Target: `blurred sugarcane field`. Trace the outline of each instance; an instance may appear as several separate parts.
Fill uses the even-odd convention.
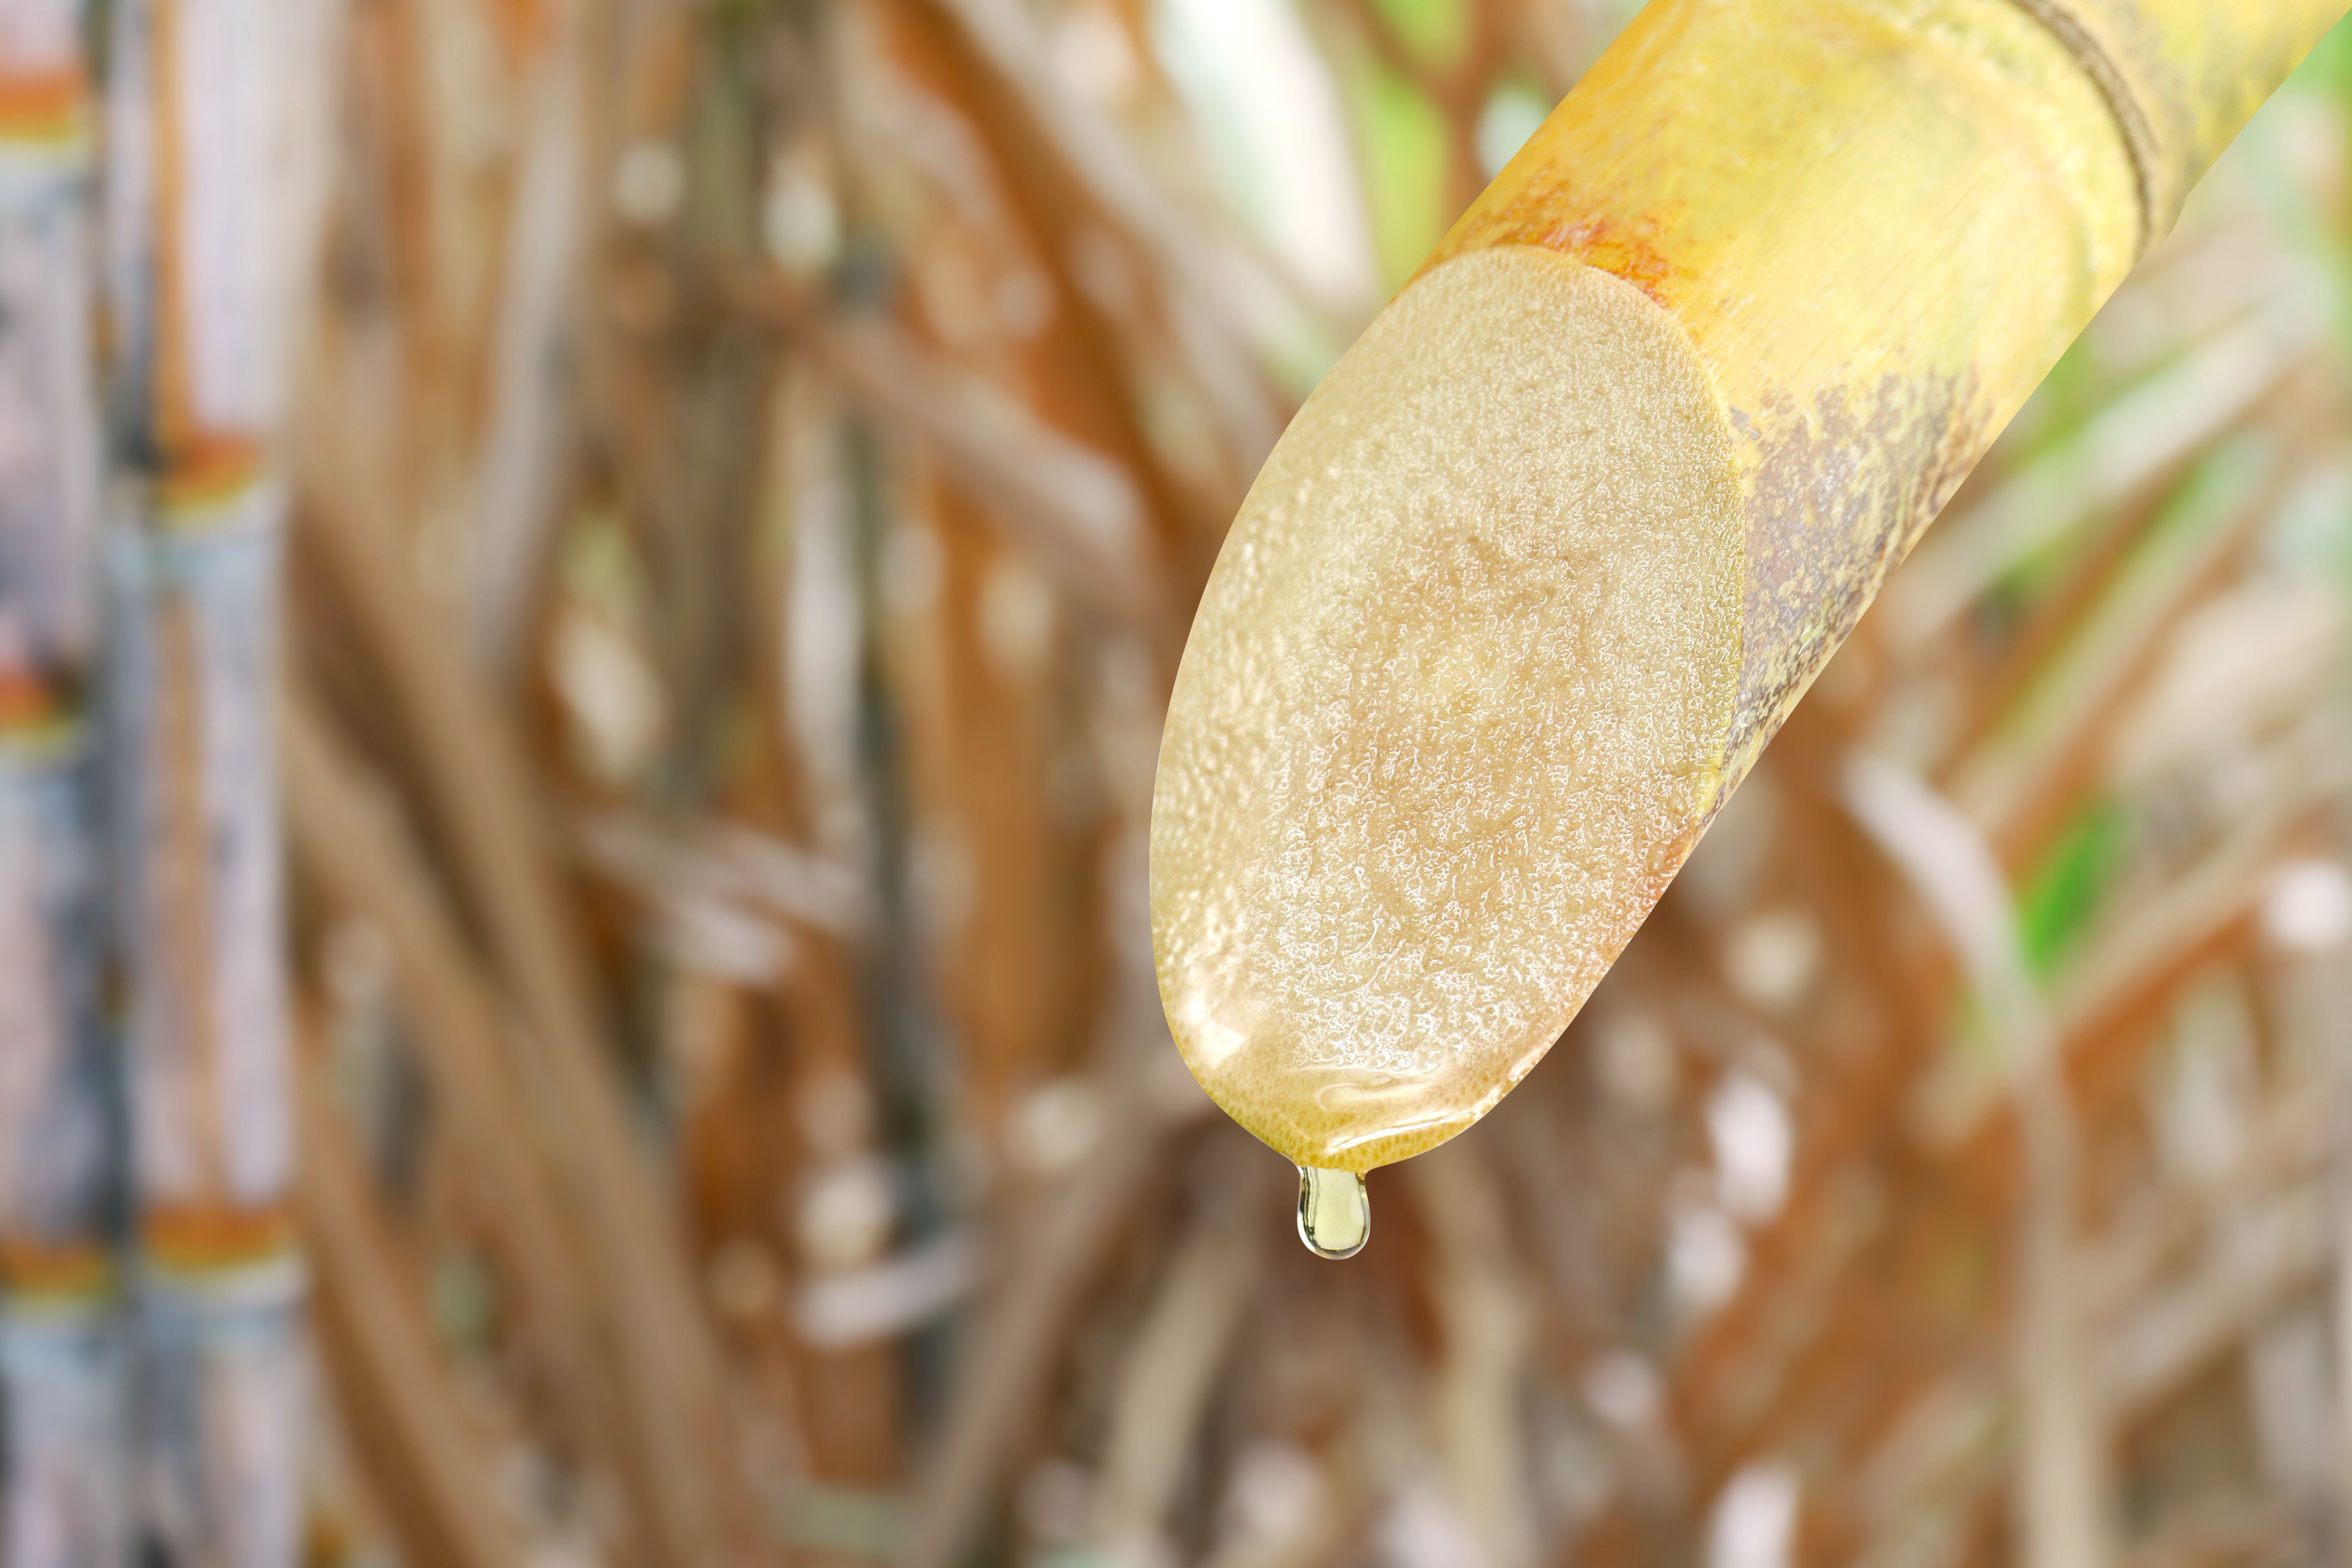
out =
[[[2256,119],[1895,576],[1559,1047],[1479,1129],[1370,1178],[1382,1228],[1353,1262],[1319,1262],[1293,1237],[1294,1172],[1210,1106],[1171,1045],[1153,980],[1144,847],[1163,711],[1192,610],[1245,489],[1299,401],[1638,7],[1632,0],[0,0],[0,1564],[7,1568],[2176,1568],[2352,1563],[2352,27],[2338,30]]]

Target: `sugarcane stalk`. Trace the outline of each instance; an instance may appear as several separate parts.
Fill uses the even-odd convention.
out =
[[[84,712],[96,616],[100,461],[87,256],[89,229],[89,95],[80,44],[79,0],[7,0],[0,5],[0,1561],[29,1568],[126,1561],[130,1546],[125,1446],[127,1377],[108,1222],[117,1173],[110,1063],[100,998],[105,943],[94,760]]]
[[[115,862],[129,1004],[126,1062],[135,1248],[140,1529],[180,1560],[278,1568],[298,1562],[303,1522],[305,1367],[300,1331],[304,1273],[291,1223],[293,1151],[274,735],[278,525],[273,493],[253,492],[234,521],[211,509],[197,526],[176,526],[168,509],[113,535],[115,602],[110,625]]]
[[[1154,936],[1163,1001],[1186,1062],[1229,1113],[1300,1165],[1359,1171],[1420,1152],[1475,1122],[1543,1055],[1629,940],[1718,809],[1912,543],[2090,316],[2175,217],[2189,186],[2346,5],[2335,0],[1657,0],[1624,32],[1308,400],[1251,490],[1204,595],[1171,700],[1152,820]]]
[[[0,1408],[0,1440],[5,1440],[8,1461],[4,1508],[0,1508],[0,1554],[20,1568],[72,1568],[131,1561],[131,1530],[127,1497],[129,1475],[122,1459],[129,1411],[125,1396],[125,1346],[120,1319],[111,1313],[12,1314],[0,1333],[0,1380],[8,1396]]]
[[[115,597],[111,625],[116,866],[130,993],[129,1077],[138,1233],[152,1266],[185,1278],[271,1261],[290,1244],[291,1129],[274,738],[278,545],[274,497],[264,495],[237,524],[215,520],[194,531],[145,525],[119,531],[113,541]]]
[[[89,757],[77,731],[37,751],[0,734],[0,973],[8,977],[0,1002],[0,1298],[101,1306],[111,1286],[108,1205],[114,1179],[114,1131],[100,996],[104,942]]]
[[[276,455],[285,379],[284,330],[295,212],[284,167],[283,14],[268,0],[124,0],[111,8],[106,182],[117,525],[110,538],[109,664],[113,861],[129,1017],[125,1058],[137,1274],[139,1530],[172,1560],[273,1568],[299,1560],[304,1521],[303,1262],[294,1242],[291,1069],[276,761],[278,574],[285,494]]]
[[[89,1297],[102,1293],[106,1268],[103,1212],[110,1158],[103,1043],[98,1007],[103,946],[89,749],[82,712],[95,616],[99,464],[86,258],[89,197],[88,97],[80,56],[78,0],[16,0],[0,7],[0,972],[8,977],[0,990],[0,1291]]]

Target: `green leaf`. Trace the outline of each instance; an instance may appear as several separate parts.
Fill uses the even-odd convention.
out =
[[[2088,927],[2122,862],[2128,840],[2126,817],[2119,805],[2110,797],[2087,805],[2053,847],[2025,887],[2019,907],[2020,939],[2029,964],[2037,975],[2047,978]]]
[[[1445,194],[1449,128],[1443,114],[1410,80],[1382,64],[1370,63],[1358,79],[1352,95],[1377,264],[1385,287],[1392,290],[1406,281],[1442,237],[1446,220]]]
[[[1466,0],[1371,0],[1373,8],[1403,47],[1422,62],[1440,70],[1451,69],[1465,57],[1471,41],[1471,16]]]

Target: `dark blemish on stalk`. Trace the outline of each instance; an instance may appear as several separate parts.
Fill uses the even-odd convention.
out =
[[[1808,408],[1784,397],[1769,401],[1755,418],[1732,410],[1730,420],[1764,447],[1748,491],[1745,533],[1749,563],[1745,601],[1741,687],[1725,760],[1726,792],[1742,776],[1821,668],[1980,455],[1992,432],[1972,376],[1887,376],[1867,385],[1827,387]]]

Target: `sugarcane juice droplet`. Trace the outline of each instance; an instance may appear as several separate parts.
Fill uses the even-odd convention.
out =
[[[1158,979],[1173,1035],[1194,1076],[1230,1115],[1297,1165],[1356,1173],[1426,1150],[1476,1121],[1535,1063],[1571,1018],[1680,864],[1717,797],[1738,675],[1744,556],[1732,439],[1720,401],[1687,338],[1662,308],[1627,283],[1545,248],[1507,246],[1452,258],[1406,288],[1314,392],[1265,464],[1228,536],[1199,610],[1172,693],[1151,818],[1151,900]]]
[[[1369,1241],[1370,1223],[1368,1192],[1362,1173],[1299,1166],[1300,1186],[1297,1213],[1299,1237],[1310,1251],[1326,1259],[1338,1260],[1354,1257]]]

